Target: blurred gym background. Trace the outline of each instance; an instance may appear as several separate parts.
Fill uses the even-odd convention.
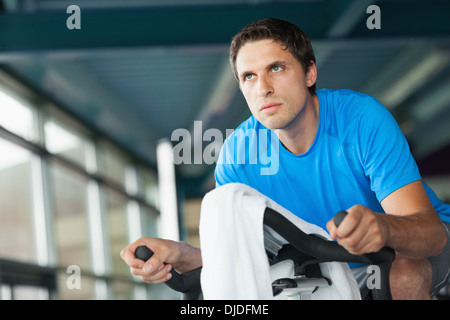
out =
[[[203,195],[214,187],[214,164],[194,158],[194,153],[213,143],[202,136],[210,128],[219,129],[225,138],[226,129],[233,129],[250,114],[229,66],[227,49],[231,38],[241,27],[254,20],[266,17],[287,19],[299,25],[311,38],[316,53],[318,70],[317,88],[348,88],[374,95],[393,113],[407,138],[424,178],[443,200],[450,200],[450,1],[427,0],[113,0],[1,0],[0,9],[0,299],[178,299],[179,295],[163,285],[148,285],[130,275],[128,268],[119,257],[120,250],[139,236],[168,236],[198,245],[198,223],[200,203]],[[173,166],[171,161],[162,158],[176,129],[184,129],[192,138],[192,162]],[[372,5],[378,5],[380,29],[367,27],[374,12],[366,10]],[[80,10],[67,10],[75,4]]]

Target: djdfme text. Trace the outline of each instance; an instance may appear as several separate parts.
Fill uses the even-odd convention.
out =
[[[241,304],[237,304],[229,305],[227,303],[224,307],[224,314],[233,316],[240,315],[268,315],[269,313],[269,309],[268,305],[251,305],[247,304],[243,305]]]

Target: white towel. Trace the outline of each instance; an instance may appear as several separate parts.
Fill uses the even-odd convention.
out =
[[[207,300],[273,299],[270,268],[264,245],[263,217],[266,207],[272,208],[288,219],[304,232],[308,234],[316,234],[330,240],[329,234],[320,227],[307,223],[256,190],[246,185],[237,183],[231,183],[217,188],[206,194],[202,202],[200,222],[200,239],[203,263],[201,278],[203,297]],[[329,287],[322,287],[310,299],[360,299],[359,288],[347,263],[333,262],[320,264],[323,275],[331,280],[333,285]]]

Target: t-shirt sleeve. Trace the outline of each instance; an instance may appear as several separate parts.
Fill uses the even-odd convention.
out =
[[[416,163],[412,155],[408,144],[402,132],[394,118],[389,111],[374,98],[367,97],[364,102],[357,125],[359,130],[359,141],[365,173],[369,178],[371,187],[380,202],[387,196],[394,191],[414,181],[422,180]]]

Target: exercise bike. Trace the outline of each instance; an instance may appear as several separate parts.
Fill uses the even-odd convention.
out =
[[[290,277],[283,277],[272,281],[272,290],[275,299],[281,295],[300,298],[310,295],[324,287],[332,285],[331,280],[322,274],[319,266],[321,263],[332,262],[360,263],[377,266],[380,271],[380,286],[374,286],[371,290],[371,297],[375,300],[392,300],[389,283],[389,272],[396,253],[390,248],[384,248],[377,252],[360,255],[355,255],[350,253],[336,242],[325,239],[313,234],[307,234],[302,231],[282,215],[270,208],[266,208],[263,221],[264,225],[265,248],[269,264],[274,266],[285,261],[291,261],[294,265],[294,275]],[[200,277],[202,266],[180,275],[175,270],[171,270],[172,278],[166,282],[169,287],[181,293],[181,300],[199,300],[203,298],[201,288]],[[146,262],[154,253],[146,246],[139,246],[135,252],[135,256]],[[346,215],[347,211],[339,211],[334,218],[334,222],[338,227]]]

